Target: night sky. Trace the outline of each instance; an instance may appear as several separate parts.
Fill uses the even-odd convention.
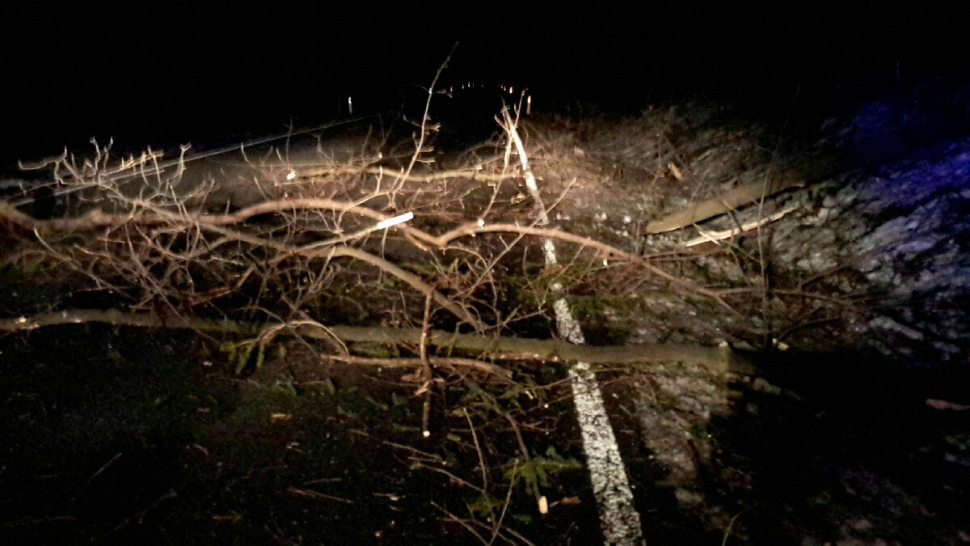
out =
[[[312,126],[346,115],[346,95],[354,96],[355,115],[396,108],[427,85],[455,43],[459,43],[445,76],[447,84],[464,80],[530,86],[539,107],[560,108],[570,104],[595,104],[608,113],[633,113],[653,102],[698,94],[759,104],[790,103],[798,88],[804,93],[850,87],[873,89],[936,77],[963,78],[970,56],[969,10],[918,3],[902,9],[880,2],[864,8],[848,2],[831,9],[818,3],[777,2],[775,7],[678,2],[652,3],[587,2],[575,8],[563,3],[349,2],[289,5],[286,1],[247,7],[235,2],[226,10],[152,3],[136,8],[93,8],[93,3],[55,10],[33,5],[0,8],[3,162],[58,153],[66,145],[79,148],[92,136],[132,145],[209,141],[274,134],[289,124]]]

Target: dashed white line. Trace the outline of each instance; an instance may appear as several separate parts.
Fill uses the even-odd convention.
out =
[[[634,499],[616,441],[595,376],[588,363],[576,362],[568,371],[576,410],[595,499],[598,504],[601,529],[606,545],[644,545],[639,514],[634,507]],[[575,344],[585,344],[585,339],[578,323],[572,315],[567,301],[561,296],[564,286],[556,281],[550,288],[558,296],[553,305],[559,336]],[[535,179],[529,167],[523,145],[510,119],[506,116],[510,135],[518,151],[526,177],[526,184],[536,204],[540,224],[548,225],[548,216],[541,199]],[[551,240],[543,239],[543,249],[546,265],[553,265],[557,263],[555,247]]]

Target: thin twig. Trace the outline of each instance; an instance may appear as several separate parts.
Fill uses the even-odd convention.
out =
[[[489,543],[489,546],[494,543],[495,539],[499,536],[499,533],[502,528],[502,524],[507,513],[507,511],[511,501],[511,496],[514,489],[515,482],[515,478],[519,465],[519,460],[515,458],[512,473],[512,479],[510,479],[509,486],[507,489],[505,501],[503,505],[502,511],[494,526],[492,538]]]
[[[737,514],[731,518],[728,525],[725,529],[723,535],[721,546],[726,546],[729,537],[732,529],[735,522],[738,518],[743,512],[743,511]]]
[[[111,465],[123,455],[123,452],[120,452],[115,455],[103,465],[93,474],[89,478],[79,490],[72,499],[71,504],[74,505],[81,494],[89,485]]]
[[[479,458],[481,471],[482,470],[483,490],[487,491],[489,486],[488,481],[488,468],[484,459],[484,454],[479,443],[476,431],[467,409],[463,407],[462,410],[467,420],[472,434],[475,447]]]
[[[441,75],[450,62],[451,58],[458,46],[457,40],[448,55],[438,69],[428,89],[428,97],[425,103],[425,107],[420,126],[420,133],[418,142],[414,153],[412,156],[408,166],[402,176],[405,177],[409,176],[420,155],[423,151],[423,147],[428,133],[428,125],[431,99],[435,93],[435,87]],[[396,184],[395,191],[400,189],[403,184],[403,178]]]
[[[430,329],[431,306],[432,298],[430,292],[425,299],[425,303],[422,326],[422,331],[419,344],[419,357],[422,363],[422,374],[424,397],[422,413],[422,435],[426,438],[430,437],[429,422],[433,380],[433,372],[428,359],[427,350],[428,333]]]
[[[483,544],[489,544],[482,535],[477,532],[472,526],[465,521],[459,518],[444,508],[433,501],[430,504],[443,513],[448,516],[447,521],[452,521],[459,524],[478,539]]]

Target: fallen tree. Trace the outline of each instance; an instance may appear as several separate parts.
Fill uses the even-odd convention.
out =
[[[0,330],[21,331],[56,324],[99,322],[149,328],[173,328],[261,337],[279,331],[306,338],[433,346],[470,352],[490,358],[556,360],[622,365],[651,362],[691,361],[717,372],[752,373],[751,364],[726,348],[677,345],[576,346],[564,341],[503,337],[515,320],[544,313],[549,286],[577,286],[594,280],[596,268],[626,271],[636,286],[648,282],[714,302],[738,317],[738,312],[722,298],[738,289],[705,286],[688,278],[676,264],[544,224],[522,200],[517,186],[505,183],[523,175],[508,161],[513,148],[510,136],[504,162],[423,174],[410,172],[424,145],[418,141],[408,171],[395,174],[366,161],[300,167],[300,172],[262,171],[255,183],[265,199],[252,205],[215,212],[204,204],[215,186],[184,186],[180,178],[188,168],[180,162],[174,170],[152,171],[151,158],[110,167],[107,147],[81,169],[64,155],[54,160],[55,173],[67,171],[71,177],[57,180],[81,199],[65,218],[33,218],[10,203],[0,202],[0,219],[39,253],[93,281],[87,290],[103,290],[121,297],[112,310],[70,309],[49,314],[0,320]],[[331,316],[326,301],[347,298],[362,309],[363,323],[389,325],[380,327],[324,326],[306,316]],[[495,279],[498,264],[510,255],[521,265],[513,274],[530,295],[511,303],[503,297],[508,287]],[[567,243],[564,263],[546,268],[528,260],[538,238]],[[767,188],[750,184],[733,192],[728,206],[801,183],[787,178]],[[432,320],[438,309],[447,311],[453,319]],[[141,181],[140,188],[122,187],[122,182]],[[234,317],[241,321],[213,320],[202,316]],[[427,300],[423,318],[417,310],[418,302]],[[447,333],[434,327],[468,331],[475,333]],[[350,292],[376,296],[366,302]],[[681,216],[697,221],[696,209]],[[518,143],[518,153],[525,156],[524,144]],[[258,182],[269,176],[271,187]]]
[[[713,372],[751,374],[755,370],[748,360],[725,344],[715,347],[673,344],[609,346],[576,345],[561,339],[534,339],[500,336],[486,336],[429,330],[425,333],[427,346],[477,353],[488,358],[509,360],[576,361],[598,364],[628,365],[651,363],[684,362],[700,365]],[[357,327],[336,325],[328,327],[316,321],[277,322],[257,323],[188,317],[163,318],[147,313],[126,313],[116,310],[80,310],[74,309],[39,315],[0,320],[0,331],[17,332],[59,325],[97,323],[146,328],[188,329],[201,332],[259,336],[269,331],[328,341],[336,339],[342,342],[366,342],[392,345],[403,344],[418,345],[421,341],[423,330],[418,328]]]

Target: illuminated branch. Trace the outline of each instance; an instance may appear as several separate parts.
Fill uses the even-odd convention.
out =
[[[551,361],[579,361],[597,364],[629,365],[647,363],[681,362],[697,364],[716,372],[753,373],[753,365],[741,355],[734,352],[725,343],[718,347],[666,344],[611,346],[574,345],[566,340],[550,340],[451,333],[431,329],[427,334],[427,344],[442,349],[455,349],[512,358],[523,358]],[[0,320],[0,331],[28,331],[43,327],[68,324],[99,323],[149,328],[188,329],[203,332],[215,332],[253,336],[270,329],[314,339],[332,340],[334,335],[344,342],[362,342],[419,345],[423,332],[423,328],[409,328],[405,329],[374,327],[329,326],[324,328],[304,320],[287,329],[287,323],[270,323],[258,324],[234,321],[184,317],[162,318],[148,313],[126,313],[116,310],[66,310],[48,314]]]

